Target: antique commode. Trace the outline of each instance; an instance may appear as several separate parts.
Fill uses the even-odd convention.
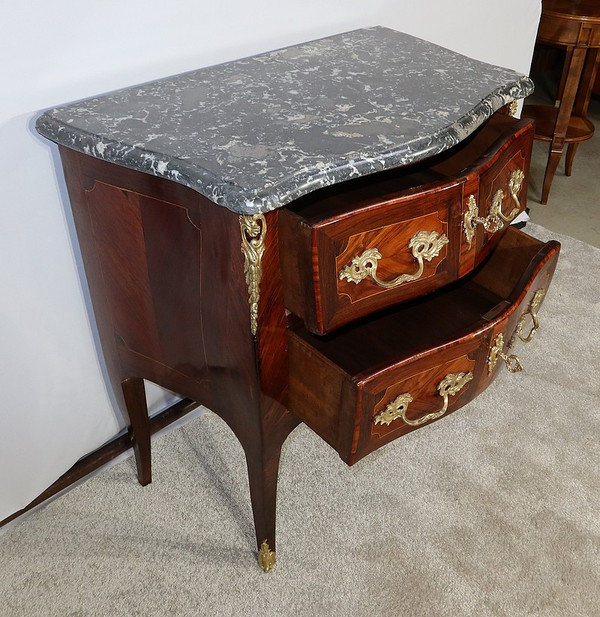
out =
[[[395,438],[459,409],[488,386],[503,363],[514,372],[522,367],[512,347],[532,338],[538,326],[537,312],[550,282],[559,251],[558,242],[541,243],[508,225],[525,206],[533,125],[507,115],[507,105],[529,94],[532,82],[514,72],[478,62],[404,34],[378,27],[363,29],[138,86],[46,112],[37,120],[39,133],[58,143],[108,370],[129,417],[140,483],[150,483],[150,431],[143,382],[144,378],[210,408],[228,423],[245,450],[260,564],[267,572],[274,564],[276,487],[280,450],[288,434],[302,421],[332,446],[349,465]]]

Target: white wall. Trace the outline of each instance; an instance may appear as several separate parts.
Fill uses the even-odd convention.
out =
[[[68,0],[21,0],[3,11],[0,32],[0,176],[0,521],[25,506],[79,459],[117,434],[124,423],[114,408],[102,372],[87,295],[55,146],[39,138],[32,127],[35,119],[43,109],[132,84],[364,26],[380,24],[420,36],[479,59],[528,72],[540,11],[540,0],[504,0],[500,8],[496,0],[301,0],[222,0],[215,2],[184,0],[111,0],[75,2]],[[155,395],[153,408],[164,406],[166,401]]]

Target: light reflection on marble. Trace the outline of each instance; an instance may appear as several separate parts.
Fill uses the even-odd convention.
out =
[[[529,79],[513,71],[479,62],[417,38],[382,27],[362,29],[151,82],[47,111],[37,120],[37,130],[52,141],[105,160],[181,183],[239,214],[268,212],[320,187],[418,161],[458,144],[504,104],[526,97],[534,88]]]

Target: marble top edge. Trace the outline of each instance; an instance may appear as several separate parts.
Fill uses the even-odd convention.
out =
[[[457,145],[472,134],[497,111],[506,105],[524,98],[534,91],[533,83],[528,77],[524,77],[521,94],[515,97],[497,92],[482,100],[473,110],[450,125],[431,135],[404,144],[401,149],[396,148],[374,155],[364,155],[360,158],[344,159],[332,162],[331,166],[326,169],[319,169],[318,175],[314,178],[312,169],[300,169],[288,178],[283,178],[279,185],[271,186],[264,195],[258,195],[253,202],[245,202],[232,210],[245,214],[255,214],[267,212],[286,205],[296,199],[316,190],[351,179],[416,163],[441,153]],[[241,196],[239,187],[230,185],[229,190],[222,198],[213,196],[215,202],[227,207],[230,198],[232,202]],[[293,178],[296,187],[290,191],[288,185]]]
[[[349,179],[412,163],[449,149],[467,137],[502,106],[525,97],[534,89],[530,79],[513,71],[476,61],[428,42],[386,28],[376,27],[357,30],[142,84],[47,111],[39,117],[36,126],[39,133],[64,146],[130,168],[184,184],[238,214],[255,214],[270,211],[314,190]]]

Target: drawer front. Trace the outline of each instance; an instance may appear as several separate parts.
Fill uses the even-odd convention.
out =
[[[285,214],[281,217],[284,242],[283,276],[288,308],[303,318],[308,329],[319,334],[323,334],[351,321],[387,307],[431,291],[456,279],[458,270],[459,224],[462,193],[460,183],[454,182],[415,194],[405,194],[378,204],[356,209],[343,216],[307,229],[298,224],[290,228],[288,224],[290,217]],[[302,244],[303,234],[307,241]]]
[[[514,302],[501,303],[486,316],[491,322],[455,347],[443,352],[433,351],[402,367],[401,371],[380,375],[370,383],[364,385],[358,398],[357,415],[360,419],[360,434],[354,438],[354,452],[349,453],[351,462],[355,462],[370,452],[409,432],[438,420],[469,402],[488,387],[502,369],[516,374],[524,370],[519,355],[519,348],[533,340],[540,326],[539,310],[547,293],[559,254],[554,251],[546,255],[537,255],[530,265],[530,279]]]
[[[542,243],[512,228],[485,266],[458,286],[399,309],[397,315],[386,314],[325,338],[313,335],[300,327],[290,330],[289,343],[290,377],[289,409],[336,449],[344,461],[351,464],[378,448],[401,436],[445,417],[470,401],[490,385],[501,369],[519,373],[523,366],[518,356],[520,347],[532,341],[540,325],[538,312],[547,293],[558,256],[559,243]],[[402,323],[412,324],[410,328],[401,328]]]
[[[426,215],[350,236],[345,243],[346,247],[335,259],[335,266],[330,271],[337,274],[335,281],[322,281],[336,288],[336,297],[340,311],[347,297],[349,303],[353,304],[394,289],[405,290],[417,282],[431,287],[431,277],[441,277],[447,280],[448,262],[448,225],[446,212],[436,212]]]
[[[498,152],[491,165],[465,181],[464,201],[463,205],[461,275],[469,271],[480,263],[496,245],[509,226],[526,207],[529,167],[534,131],[532,124],[528,129],[517,136]]]
[[[323,229],[316,246],[319,259],[321,309],[325,331],[379,309],[428,292],[456,279],[458,253],[456,249],[455,229],[450,221],[460,202],[460,187],[456,185],[441,190],[433,197],[428,194],[385,206],[385,217],[383,210],[356,217],[350,231],[345,224]],[[393,220],[390,224],[380,224],[385,218]]]
[[[453,357],[443,362],[438,357],[432,367],[430,359],[418,361],[403,370],[409,376],[396,378],[392,384],[384,388],[380,384],[371,384],[364,392],[362,399],[363,407],[361,411],[367,419],[364,435],[358,448],[365,453],[406,433],[440,418],[473,398],[480,371],[476,361],[478,342],[454,351]]]
[[[391,367],[387,373],[381,374],[362,386],[357,409],[359,432],[355,439],[353,452],[349,452],[347,461],[351,464],[373,451],[405,434],[444,418],[470,401],[489,384],[486,373],[487,347],[493,326],[491,325],[441,351],[432,350],[400,367]]]
[[[488,131],[445,159],[437,159],[420,171],[398,170],[395,176],[375,175],[369,184],[365,178],[359,188],[335,187],[282,210],[280,217],[280,248],[285,302],[288,309],[303,319],[307,329],[317,334],[324,334],[357,319],[435,290],[471,272],[493,248],[525,205],[528,168],[533,136],[533,124],[507,119],[493,122]]]

